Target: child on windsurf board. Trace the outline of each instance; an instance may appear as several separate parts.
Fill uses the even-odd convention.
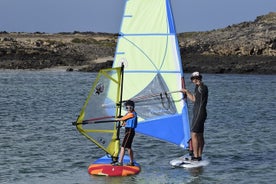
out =
[[[131,148],[132,144],[135,134],[135,129],[137,126],[137,114],[134,109],[135,105],[133,101],[129,100],[125,103],[126,110],[128,111],[125,116],[122,117],[115,120],[121,121],[122,123],[121,125],[125,127],[125,135],[122,143],[118,162],[114,163],[114,165],[121,166],[123,165],[123,160],[125,153],[125,148],[126,150],[127,148],[130,159],[130,162],[126,165],[134,166],[134,159],[132,147]]]

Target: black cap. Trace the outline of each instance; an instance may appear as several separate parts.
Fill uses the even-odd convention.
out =
[[[127,101],[126,101],[124,105],[127,106],[132,106],[134,108],[135,104],[134,101],[130,100],[129,100]]]

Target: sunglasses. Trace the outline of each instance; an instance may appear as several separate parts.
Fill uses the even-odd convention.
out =
[[[126,106],[126,108],[125,106],[126,110],[132,110],[133,108],[133,106]]]

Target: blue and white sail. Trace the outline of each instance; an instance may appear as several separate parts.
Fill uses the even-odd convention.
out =
[[[119,34],[113,67],[120,67],[123,62],[124,64],[123,100],[132,99],[135,103],[135,109],[139,117],[139,122],[136,131],[142,134],[175,144],[186,149],[190,138],[190,133],[187,102],[183,95],[179,90],[184,87],[184,76],[182,68],[182,64],[179,52],[179,47],[176,33],[171,5],[169,0],[126,0],[123,18]]]

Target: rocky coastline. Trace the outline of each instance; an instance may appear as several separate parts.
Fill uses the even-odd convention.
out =
[[[204,32],[190,32],[178,34],[179,45],[183,66],[185,72],[200,71],[204,73],[227,73],[250,74],[276,74],[276,11],[271,13],[257,17],[253,22],[245,22],[229,26],[225,28]],[[118,35],[105,33],[84,32],[62,33],[50,34],[38,32],[34,33],[28,33],[8,32],[2,31],[0,34],[0,69],[32,69],[39,70],[41,69],[61,67],[68,71],[96,72],[103,68],[112,66],[115,49]]]

